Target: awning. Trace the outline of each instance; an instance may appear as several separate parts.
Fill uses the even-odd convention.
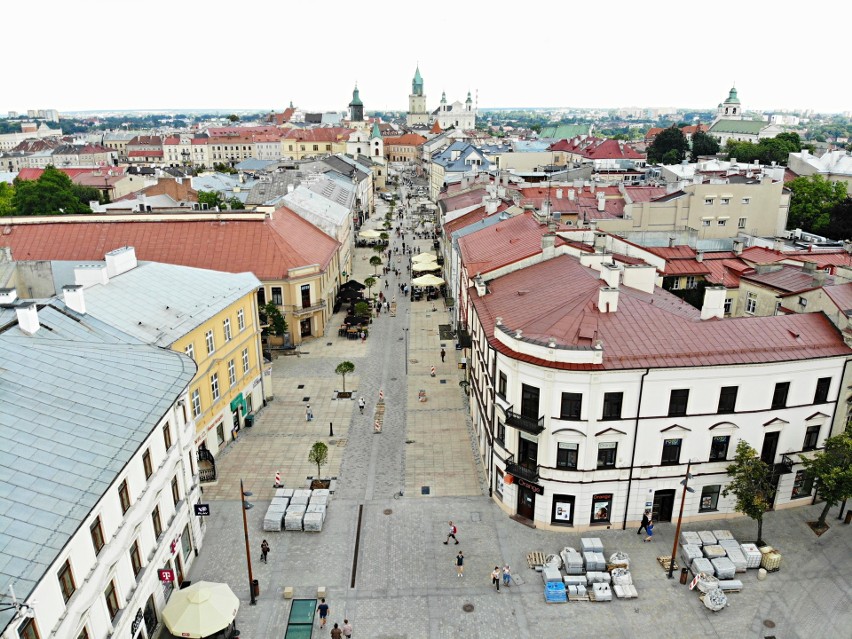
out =
[[[242,413],[244,416],[247,412],[247,404],[242,394],[243,393],[239,393],[236,398],[233,399],[230,404],[230,409],[233,413],[238,407],[242,409]]]

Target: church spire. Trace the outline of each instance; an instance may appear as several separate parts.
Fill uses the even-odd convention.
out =
[[[423,80],[419,70],[419,65],[418,63],[415,73],[414,77],[412,81],[412,95],[419,96],[423,96]]]

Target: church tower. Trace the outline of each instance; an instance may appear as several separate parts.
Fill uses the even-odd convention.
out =
[[[735,87],[732,87],[726,100],[718,105],[716,117],[714,121],[723,120],[743,120],[743,110]]]
[[[419,69],[418,65],[412,81],[412,91],[409,97],[409,108],[406,120],[408,126],[428,125],[429,121],[429,116],[426,106],[426,97],[424,93],[424,84]]]
[[[350,109],[350,121],[353,123],[363,123],[364,119],[363,114],[364,110],[362,102],[359,95],[359,90],[356,83],[353,93],[352,101],[348,105]]]
[[[377,121],[374,121],[370,137],[370,156],[371,160],[381,163],[384,161],[383,139]]]

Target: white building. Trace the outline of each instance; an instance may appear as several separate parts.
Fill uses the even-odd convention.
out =
[[[461,274],[472,282],[464,321],[472,338],[470,381],[472,416],[493,497],[505,511],[547,529],[571,526],[577,529],[634,525],[649,507],[657,521],[670,521],[680,506],[680,483],[690,461],[694,494],[688,495],[683,514],[687,521],[733,515],[733,498],[722,498],[727,468],[740,438],[750,443],[772,469],[776,509],[810,502],[811,487],[799,461],[801,454],[819,447],[831,431],[850,348],[823,314],[722,320],[725,288],[709,287],[701,311],[657,287],[657,266],[640,260],[614,257],[631,253],[626,242],[614,249],[611,237],[588,230],[543,235],[540,248],[481,277],[469,272]],[[526,239],[507,236],[506,245],[523,246]],[[466,243],[476,242],[476,232],[461,242],[462,262]]]
[[[456,101],[452,103],[447,102],[446,94],[442,93],[441,101],[438,108],[433,112],[431,120],[434,124],[436,120],[442,130],[453,128],[461,130],[471,130],[475,129],[476,119],[476,109],[474,109],[470,93],[469,91],[465,102]]]
[[[194,424],[187,410],[187,388],[197,368],[189,357],[146,344],[77,311],[79,286],[65,290],[65,303],[55,298],[37,304],[16,301],[14,289],[0,289],[0,356],[4,363],[0,371],[4,408],[0,413],[0,434],[6,444],[0,463],[0,482],[9,489],[3,499],[8,506],[0,517],[0,576],[5,590],[11,583],[18,603],[0,613],[2,639],[138,637],[150,638],[157,635],[161,611],[171,593],[185,576],[202,542],[203,530],[191,507],[200,497],[193,442]],[[175,580],[164,587],[157,570],[171,570]]]

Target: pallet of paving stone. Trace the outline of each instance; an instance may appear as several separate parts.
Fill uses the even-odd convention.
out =
[[[608,583],[595,583],[588,592],[589,600],[595,602],[611,602],[613,597],[612,591]]]
[[[309,495],[304,495],[294,494],[290,500],[290,505],[306,505],[309,503],[310,497]]]
[[[680,541],[681,545],[695,545],[699,546],[703,545],[698,533],[690,531],[684,531],[681,533],[681,537]]]
[[[270,507],[275,506],[284,510],[289,506],[290,502],[290,497],[273,497],[270,503]]]
[[[687,566],[691,565],[693,560],[698,557],[704,557],[700,546],[690,544],[680,545],[681,551],[680,558]]]
[[[278,532],[282,530],[282,524],[285,514],[285,510],[278,507],[270,506],[264,517],[263,526],[263,530],[267,532]]]
[[[702,550],[704,556],[711,560],[716,558],[723,557],[727,555],[725,548],[719,545],[703,545]]]
[[[704,531],[698,531],[698,535],[701,540],[701,545],[718,545],[716,537],[714,536],[712,532],[706,530]]]
[[[585,537],[581,539],[581,551],[586,552],[603,552],[603,546],[602,542],[600,538],[591,538]]]
[[[331,498],[331,493],[330,489],[313,489],[311,497],[311,504],[314,498],[319,497],[325,496],[328,502]]]
[[[704,573],[711,576],[715,575],[714,567],[710,560],[704,557],[699,557],[694,559],[690,566],[690,570],[693,575]]]
[[[725,592],[741,592],[743,588],[743,584],[741,580],[735,579],[729,580],[720,580],[718,586]]]
[[[713,530],[712,533],[720,544],[722,540],[733,540],[734,537],[730,530]]]
[[[530,569],[535,569],[544,565],[545,561],[545,554],[541,552],[531,552],[526,554],[526,558]]]
[[[731,549],[740,550],[740,545],[738,541],[734,539],[720,539],[718,545],[722,546],[726,551],[730,551]]]
[[[736,571],[735,566],[729,557],[719,557],[711,560],[715,574],[719,580],[727,580],[734,579],[735,573]]]
[[[274,497],[279,498],[285,497],[289,499],[293,496],[294,489],[290,488],[277,488]]]
[[[740,573],[746,572],[748,565],[746,558],[739,548],[727,548],[727,556],[733,564],[735,568],[735,572]]]
[[[313,494],[309,501],[309,505],[321,505],[326,506],[328,503],[328,495],[319,495]]]
[[[306,506],[304,505],[294,505],[290,504],[284,518],[284,529],[287,531],[302,531],[303,519],[305,514]]]
[[[658,556],[657,559],[658,563],[663,567],[665,571],[669,571],[671,564],[671,556]],[[675,559],[673,570],[679,570],[679,565]]]
[[[628,599],[629,598],[638,598],[638,592],[634,585],[616,585],[612,588],[618,598]]]
[[[305,512],[303,519],[303,530],[306,532],[321,532],[324,523],[325,513],[315,512]]]
[[[740,548],[746,560],[747,568],[759,568],[762,556],[756,544],[750,543],[742,543]]]

